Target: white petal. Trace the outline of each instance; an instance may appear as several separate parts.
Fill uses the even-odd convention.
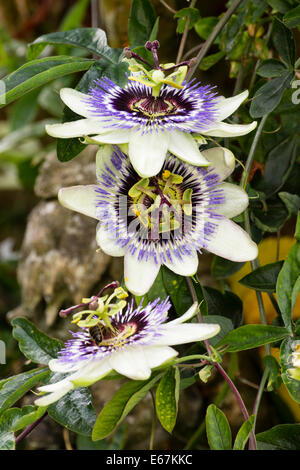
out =
[[[61,188],[58,193],[58,199],[61,205],[69,209],[97,219],[96,212],[96,198],[95,185],[80,185],[76,186]]]
[[[49,361],[48,365],[51,371],[55,372],[59,372],[63,373],[76,371],[82,367],[82,362],[78,360],[75,364],[71,365],[61,361],[57,359],[53,359]]]
[[[225,180],[235,169],[235,158],[233,153],[229,149],[221,147],[215,147],[202,151],[203,156],[211,163],[210,169],[213,169],[218,175],[221,181]]]
[[[132,129],[130,134],[129,147],[129,158],[134,168],[141,177],[148,177],[155,176],[162,168],[167,153],[169,141],[169,132],[156,131],[145,133]]]
[[[64,389],[67,385],[68,387],[70,383],[67,377],[64,379],[57,382],[48,384],[38,387],[38,390],[44,392],[55,392],[61,389]]]
[[[245,91],[235,96],[225,99],[227,98],[221,98],[217,105],[218,115],[217,119],[218,121],[222,121],[234,113],[234,112],[242,103],[247,98],[249,94],[248,90],[245,90]]]
[[[157,339],[157,344],[170,345],[176,345],[205,340],[214,336],[220,331],[220,326],[216,324],[209,324],[191,323],[189,324],[173,325],[169,326],[168,324],[162,325],[161,330],[162,336]]]
[[[60,91],[60,96],[65,105],[69,107],[72,111],[79,115],[83,116],[87,118],[95,118],[95,115],[91,111],[90,106],[87,105],[86,101],[89,95],[80,92],[74,89],[70,88],[62,88]]]
[[[189,255],[182,255],[182,259],[178,259],[177,257],[173,256],[172,258],[173,262],[164,262],[165,265],[171,270],[177,274],[184,276],[191,276],[195,274],[197,270],[198,266],[198,257],[197,252],[194,248]]]
[[[109,232],[105,226],[98,223],[96,235],[96,240],[99,246],[103,252],[111,256],[120,257],[120,256],[124,256],[125,252],[125,249],[120,246],[117,242],[116,240],[115,233],[113,232]]]
[[[128,129],[121,129],[103,128],[102,133],[93,137],[93,140],[100,143],[113,144],[119,144],[128,143],[130,130]]]
[[[174,349],[168,346],[148,346],[143,348],[143,351],[146,357],[148,364],[151,369],[157,367],[175,357],[178,355],[178,352]]]
[[[73,384],[69,382],[67,382],[58,390],[54,391],[54,392],[37,399],[34,403],[38,406],[47,406],[63,397],[67,393],[74,388]]]
[[[193,165],[203,166],[207,166],[210,164],[199,150],[198,146],[196,142],[190,134],[180,131],[174,130],[170,132],[170,139],[168,147],[169,151],[181,159]]]
[[[151,370],[149,366],[145,355],[143,351],[143,347],[139,346],[132,347],[131,345],[112,354],[109,358],[110,366],[117,372],[134,380],[145,380],[149,378],[151,374]]]
[[[224,183],[218,187],[222,189],[224,193],[226,201],[220,204],[217,204],[216,208],[216,212],[223,215],[228,218],[232,218],[238,215],[244,211],[248,207],[249,201],[247,193],[243,189],[236,185],[229,183]]]
[[[50,136],[60,138],[66,138],[81,137],[87,135],[97,134],[103,131],[104,124],[94,119],[81,119],[75,121],[67,122],[59,124],[49,124],[45,126],[46,131]]]
[[[167,326],[172,325],[180,324],[185,322],[192,318],[196,313],[198,308],[198,302],[195,302],[184,314],[174,320],[171,321],[167,323]]]
[[[105,145],[100,146],[100,147],[96,154],[96,173],[98,177],[102,174],[102,172],[106,170],[107,166],[110,170],[115,168],[111,162],[111,157],[114,150],[113,146],[109,144]]]
[[[84,387],[89,386],[101,379],[105,376],[110,372],[112,369],[107,358],[97,361],[91,361],[85,366],[81,369],[75,373],[68,377],[68,380],[73,383],[77,387]]]
[[[128,252],[125,254],[124,261],[124,274],[125,282],[126,286],[131,293],[138,296],[141,296],[148,292],[155,280],[158,274],[160,268],[160,264],[154,262],[152,257],[146,261],[144,256],[143,260],[138,260],[138,255],[137,257],[138,249],[137,252],[133,255]]]
[[[257,124],[257,121],[254,121],[250,124],[230,124],[222,122],[216,122],[211,128],[201,132],[201,134],[210,136],[219,137],[231,137],[242,136],[247,134],[256,128]]]
[[[247,233],[239,226],[233,222],[227,219],[223,219],[219,224],[213,237],[207,244],[206,250],[226,259],[237,262],[249,261],[254,259],[257,257],[258,251],[257,245],[253,242]]]

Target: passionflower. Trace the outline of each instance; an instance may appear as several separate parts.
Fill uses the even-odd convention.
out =
[[[233,113],[248,96],[248,90],[228,99],[217,95],[212,87],[193,82],[185,82],[178,88],[161,82],[162,70],[155,70],[152,76],[158,81],[159,91],[153,94],[153,87],[145,84],[143,78],[133,77],[123,89],[107,77],[95,80],[94,85],[86,94],[70,88],[63,88],[60,92],[61,99],[70,109],[84,118],[75,121],[45,126],[47,133],[53,137],[66,138],[92,136],[93,143],[122,144],[129,143],[129,157],[136,172],[143,177],[150,177],[155,175],[161,170],[168,151],[183,160],[193,165],[206,166],[210,164],[199,149],[197,142],[193,136],[231,137],[244,135],[252,131],[256,126],[256,120],[249,124],[230,124],[222,121]]]
[[[177,274],[190,276],[196,273],[198,265],[198,255],[203,249],[234,261],[247,261],[257,257],[257,246],[243,229],[229,219],[241,213],[248,206],[248,197],[245,191],[238,186],[222,182],[234,170],[235,158],[229,150],[219,147],[209,149],[204,151],[205,158],[211,163],[209,169],[188,164],[169,154],[159,174],[150,178],[141,178],[134,169],[127,155],[117,148],[106,146],[98,151],[96,159],[98,184],[94,185],[68,187],[60,189],[58,196],[60,203],[66,207],[99,220],[96,237],[99,246],[106,253],[112,256],[124,256],[124,276],[127,289],[136,295],[143,295],[149,290],[157,275],[161,265],[165,265]]]
[[[141,303],[137,308],[133,309],[133,303],[128,303],[125,312],[121,311],[111,319],[111,329],[103,331],[101,341],[96,344],[88,329],[83,328],[78,332],[72,332],[73,338],[66,343],[64,348],[59,352],[59,358],[49,361],[49,367],[52,371],[68,374],[63,380],[39,387],[39,391],[49,393],[35,401],[36,405],[46,406],[60,398],[75,387],[88,386],[101,379],[113,371],[135,380],[147,380],[151,374],[151,370],[158,367],[176,356],[178,352],[170,346],[205,340],[217,334],[220,329],[219,325],[202,323],[183,324],[195,315],[197,308],[197,303],[193,304],[185,314],[174,320],[166,323],[168,311],[171,305],[168,299],[160,302],[159,298],[143,307]]]

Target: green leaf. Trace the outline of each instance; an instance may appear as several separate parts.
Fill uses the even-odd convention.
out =
[[[239,282],[249,288],[253,289],[257,291],[268,292],[276,292],[276,284],[278,275],[283,265],[283,261],[278,261],[258,268],[253,271],[241,279]]]
[[[38,101],[37,101],[40,90],[36,89],[20,98],[13,106],[11,111],[10,118],[10,123],[11,131],[15,131],[20,128],[25,126],[33,121],[37,113],[38,109]]]
[[[208,442],[211,450],[231,450],[231,432],[229,424],[227,419],[224,413],[218,408],[213,404],[208,406],[205,420],[206,424],[206,430]]]
[[[299,196],[295,194],[291,194],[287,192],[279,192],[278,195],[280,198],[284,203],[289,213],[289,217],[294,216],[296,216],[298,212],[300,209],[300,198]]]
[[[41,364],[47,364],[52,359],[57,357],[57,353],[62,349],[63,343],[56,339],[51,338],[36,328],[27,318],[17,317],[12,320],[13,332],[13,336],[19,343],[19,347],[22,353],[29,359],[34,362]]]
[[[186,24],[187,19],[189,19],[189,26],[188,28],[189,30],[193,28],[195,24],[198,20],[200,16],[200,13],[198,9],[190,7],[186,7],[176,12],[176,13],[173,18],[178,18],[178,22],[176,32],[180,34],[182,34],[184,31]]]
[[[279,198],[276,196],[267,200],[266,207],[262,206],[254,208],[251,214],[256,225],[260,230],[273,233],[281,229],[285,223],[288,217],[288,212],[285,206]]]
[[[250,109],[250,113],[251,117],[256,118],[261,117],[270,112],[274,110],[280,102],[283,94],[286,89],[288,89],[293,78],[294,74],[289,72],[281,76],[273,79],[272,79],[257,90],[251,102]]]
[[[39,368],[31,371],[16,375],[6,380],[0,384],[0,414],[1,414],[19,400],[19,399],[40,382],[50,375],[50,370],[43,368]]]
[[[269,374],[267,386],[267,390],[269,391],[273,391],[277,389],[278,389],[282,382],[280,372],[280,368],[278,363],[274,356],[270,355],[266,355],[263,360],[264,367],[269,369]]]
[[[221,315],[230,319],[234,326],[238,326],[242,323],[243,317],[243,306],[242,302],[238,296],[232,292],[226,291],[223,293],[218,290],[211,287],[203,287],[202,289],[204,297],[207,303],[207,311],[208,315]],[[198,296],[199,302],[203,299]]]
[[[232,321],[224,316],[218,315],[204,315],[203,318],[204,323],[215,324],[217,324],[221,327],[220,332],[209,340],[210,344],[214,347],[234,328]]]
[[[3,431],[8,432],[16,432],[22,429],[31,424],[38,419],[43,415],[45,411],[45,407],[39,407],[31,405],[27,405],[22,408],[11,408],[7,410],[1,415],[0,420],[0,435]]]
[[[138,46],[143,46],[149,40],[156,21],[156,15],[153,6],[149,0],[133,0],[132,3],[129,18],[128,32],[130,47],[134,48]]]
[[[291,355],[294,351],[293,346],[293,338],[286,338],[282,343],[280,349],[280,356],[281,376],[284,383],[292,399],[298,403],[300,403],[300,381],[293,378],[288,371],[290,369],[294,367],[291,360]]]
[[[297,292],[293,291],[295,285],[299,287],[297,280],[299,275],[300,269],[300,244],[298,240],[290,250],[288,255],[278,276],[276,288],[277,297],[277,301],[281,312],[284,323],[287,328],[291,328],[291,321]]]
[[[264,169],[264,186],[266,194],[269,196],[278,191],[284,184],[287,180],[292,170],[293,165],[298,155],[298,145],[296,137],[291,138],[285,139],[277,145],[269,152]]]
[[[214,278],[218,280],[220,279],[224,279],[234,274],[240,270],[244,264],[243,262],[234,262],[218,256],[215,256],[212,263],[211,269],[211,273]]]
[[[48,407],[48,414],[57,422],[68,429],[76,433],[90,436],[96,420],[96,415],[93,407],[91,394],[87,388],[76,388],[68,393],[59,400]]]
[[[67,45],[86,49],[93,54],[99,56],[109,62],[114,64],[118,62],[121,51],[120,49],[116,49],[110,48],[107,44],[107,40],[105,32],[98,28],[78,28],[73,30],[56,32],[43,35],[36,39],[33,43],[29,44],[27,54],[28,60],[35,59],[47,45]]]
[[[283,20],[284,24],[289,28],[293,28],[299,25],[300,23],[300,5],[298,5],[298,6],[290,10],[284,15]]]
[[[0,450],[14,450],[15,448],[15,439],[14,432],[12,431],[5,432],[0,430]]]
[[[274,45],[282,60],[292,67],[294,66],[295,58],[295,43],[293,35],[291,31],[285,26],[286,25],[275,16],[273,24],[272,37]]]
[[[187,283],[185,278],[176,274],[164,266],[161,268],[163,281],[166,290],[173,304],[177,314],[179,316],[185,313],[192,304],[193,302],[188,288]]]
[[[256,73],[260,76],[268,78],[273,77],[278,77],[285,74],[288,71],[286,65],[282,62],[277,59],[269,59],[262,61],[262,62],[257,69]]]
[[[203,58],[199,66],[200,70],[204,70],[204,71],[208,70],[217,63],[226,55],[224,51],[221,51]]]
[[[264,432],[257,434],[256,437],[259,450],[300,450],[300,424],[282,424],[274,427]]]
[[[200,18],[194,26],[194,28],[196,32],[202,39],[206,40],[209,36],[214,28],[218,22],[218,18],[214,17],[207,17],[203,18]]]
[[[76,28],[81,25],[85,15],[90,2],[90,0],[78,0],[72,7],[68,9],[67,13],[63,19],[59,29],[62,31],[65,31],[70,30]]]
[[[225,351],[231,352],[235,352],[244,350],[251,349],[267,344],[273,343],[281,340],[289,336],[289,331],[285,328],[271,325],[255,324],[242,326],[228,333],[219,344],[218,346],[229,345],[228,349]]]
[[[94,60],[89,59],[65,56],[53,56],[55,57],[37,59],[27,63],[22,66],[14,72],[2,79],[7,93],[0,95],[0,108],[8,104],[29,92],[59,77],[89,69],[94,62]]]
[[[158,385],[156,392],[156,412],[160,422],[164,429],[165,429],[171,434],[176,423],[178,408],[179,391],[180,381],[180,376],[179,371],[177,367],[170,367],[167,371],[163,376]]]
[[[290,10],[290,7],[289,0],[268,0],[268,2],[273,8],[281,13],[285,13]]]
[[[246,445],[248,441],[255,422],[255,416],[253,415],[251,416],[250,416],[248,420],[243,423],[238,432],[235,439],[234,443],[233,450],[244,450],[245,446]]]
[[[95,424],[92,435],[93,441],[95,441],[103,439],[110,435],[114,430],[125,418],[134,407],[147,393],[161,377],[161,372],[153,377],[146,381],[132,381],[128,382],[119,389],[108,403],[104,407],[100,413]]]

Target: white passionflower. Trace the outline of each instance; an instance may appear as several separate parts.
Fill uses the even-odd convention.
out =
[[[183,160],[193,165],[202,166],[208,166],[209,162],[199,148],[193,134],[217,137],[232,137],[245,135],[253,130],[256,126],[256,120],[249,124],[230,124],[223,121],[233,113],[249,95],[247,90],[233,97],[225,99],[221,96],[217,96],[212,87],[189,82],[179,88],[163,83],[157,96],[153,96],[153,91],[151,87],[139,82],[131,81],[123,88],[117,85],[106,77],[95,81],[94,87],[86,94],[80,92],[70,88],[63,88],[60,92],[60,96],[65,105],[84,119],[59,124],[47,125],[46,130],[49,135],[59,138],[67,138],[91,136],[94,143],[118,144],[129,143],[129,157],[134,168],[141,177],[150,177],[156,175],[162,168],[168,151]]]
[[[196,273],[198,265],[198,254],[204,249],[227,259],[240,262],[254,259],[257,255],[257,246],[240,226],[229,220],[244,211],[248,204],[248,197],[245,191],[236,185],[223,182],[234,170],[235,162],[233,154],[225,148],[217,147],[203,151],[205,157],[211,164],[209,169],[193,166],[168,154],[161,171],[154,177],[141,179],[132,166],[128,157],[117,148],[106,146],[97,152],[97,172],[98,184],[94,185],[68,187],[60,189],[58,196],[60,202],[63,206],[99,220],[96,237],[99,246],[106,253],[112,256],[124,256],[124,276],[127,289],[135,295],[144,295],[150,288],[159,272],[160,266],[164,265],[179,275],[190,276]]]
[[[57,400],[76,387],[88,386],[103,378],[113,370],[120,374],[135,380],[145,380],[149,378],[152,370],[177,356],[178,352],[170,346],[205,340],[217,334],[220,329],[219,325],[201,323],[182,324],[194,316],[197,310],[197,303],[193,304],[185,314],[175,320],[165,323],[168,311],[171,305],[168,299],[161,302],[157,299],[144,307],[141,305],[134,310],[132,303],[128,304],[126,312],[120,312],[111,319],[112,329],[102,331],[101,341],[96,343],[86,327],[73,334],[74,338],[68,341],[59,354],[59,358],[50,361],[49,366],[52,371],[69,374],[63,379],[58,382],[39,387],[39,391],[49,393],[34,401],[37,406],[46,406]]]

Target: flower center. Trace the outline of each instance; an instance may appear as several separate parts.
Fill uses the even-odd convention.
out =
[[[102,334],[102,340],[96,344],[99,346],[111,346],[115,348],[120,347],[127,343],[128,338],[135,334],[138,329],[138,324],[135,322],[128,322],[130,323],[116,325],[112,328],[103,328],[101,332]]]
[[[147,96],[149,97],[134,100],[129,106],[132,111],[139,113],[141,113],[146,116],[151,118],[160,117],[179,111],[179,110],[175,103],[162,98],[163,97],[159,97]]]
[[[192,189],[188,188],[183,191],[181,184],[183,181],[183,177],[168,170],[164,170],[162,174],[158,176],[150,178],[144,178],[140,180],[131,187],[128,193],[131,199],[130,210],[131,215],[138,218],[143,227],[145,227],[151,240],[154,241],[160,240],[161,234],[168,232],[173,232],[183,227],[183,215],[192,216]]]

